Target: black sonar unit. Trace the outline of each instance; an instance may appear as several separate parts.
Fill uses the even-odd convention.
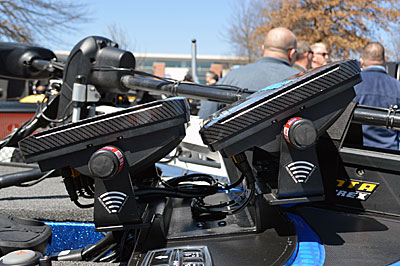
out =
[[[170,152],[181,140],[185,134],[184,124],[189,121],[188,102],[183,98],[178,97],[152,102],[147,104],[139,105],[109,114],[101,115],[53,128],[28,137],[19,142],[20,149],[27,163],[38,162],[42,171],[70,166],[81,172],[89,175],[86,165],[91,155],[103,145],[115,145],[123,150],[130,167],[137,168],[156,162]]]
[[[315,126],[319,136],[333,123],[355,96],[353,86],[361,81],[359,63],[355,60],[348,60],[331,63],[316,69],[298,74],[289,78],[282,82],[260,90],[252,95],[221,110],[208,119],[200,131],[203,141],[212,151],[220,151],[224,157],[229,157],[252,148],[254,146],[262,148],[269,152],[279,152],[281,130],[291,117],[298,116],[310,120]]]

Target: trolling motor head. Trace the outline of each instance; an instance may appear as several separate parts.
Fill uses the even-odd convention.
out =
[[[80,117],[86,117],[87,111],[86,104],[93,102],[111,104],[115,103],[116,95],[125,93],[129,90],[122,86],[120,82],[121,76],[128,73],[132,74],[136,64],[135,58],[132,53],[118,48],[116,43],[106,38],[97,36],[92,36],[84,39],[74,46],[68,57],[64,70],[63,83],[60,94],[60,102],[58,110],[58,117],[62,118],[71,113],[71,100],[82,105]],[[92,96],[94,90],[97,94]]]
[[[0,43],[0,76],[5,78],[16,79],[47,79],[52,76],[52,72],[47,67],[51,60],[56,60],[56,55],[50,50],[40,47],[17,43]]]

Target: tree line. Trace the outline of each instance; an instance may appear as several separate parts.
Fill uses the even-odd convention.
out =
[[[299,40],[304,40],[310,43],[323,42],[329,47],[332,57],[338,59],[356,55],[369,41],[383,41],[392,59],[400,60],[400,40],[399,36],[400,30],[398,23],[400,16],[399,0],[240,0],[232,18],[227,27],[226,36],[233,46],[237,54],[248,57],[249,61],[253,61],[262,54],[260,49],[265,33],[276,26],[283,26],[293,31]]]

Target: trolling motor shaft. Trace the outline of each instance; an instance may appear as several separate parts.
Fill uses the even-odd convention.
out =
[[[230,88],[225,88],[214,86],[205,86],[200,84],[190,83],[176,83],[151,79],[135,77],[131,75],[125,75],[121,77],[121,84],[127,88],[137,90],[135,89],[151,92],[156,92],[160,94],[164,93],[168,95],[186,97],[204,100],[216,101],[230,104],[251,95],[251,92],[246,90]]]
[[[398,130],[400,129],[400,113],[397,107],[390,106],[389,108],[384,108],[358,105],[354,111],[353,116],[352,122],[358,124],[375,126]]]

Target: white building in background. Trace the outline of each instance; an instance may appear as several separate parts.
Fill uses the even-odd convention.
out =
[[[147,53],[134,53],[136,60],[136,69],[150,73],[153,73],[153,67],[154,63],[165,63],[165,67],[164,76],[179,80],[182,80],[186,74],[191,70],[191,54],[169,54]],[[197,54],[197,74],[200,83],[205,83],[205,73],[211,69],[221,69],[222,77],[233,68],[239,65],[247,64],[248,62],[246,57],[233,56],[205,55],[201,55]],[[54,51],[59,60],[65,61],[68,57],[69,51]]]

